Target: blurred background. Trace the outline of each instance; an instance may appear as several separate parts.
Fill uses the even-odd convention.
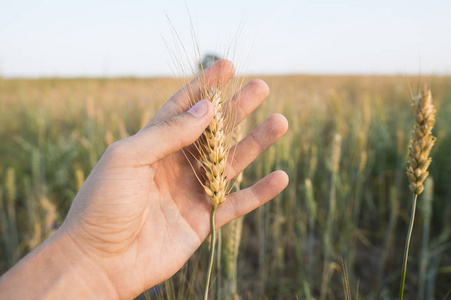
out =
[[[212,290],[215,299],[394,299],[398,293],[404,245],[412,202],[406,174],[407,147],[413,125],[412,96],[418,94],[425,84],[431,87],[438,113],[434,132],[438,140],[432,151],[431,175],[426,182],[426,189],[419,199],[406,280],[406,299],[444,299],[451,288],[451,62],[451,1],[283,1],[271,2],[230,0],[226,2],[204,1],[0,1],[0,264],[1,274],[55,231],[62,222],[76,193],[110,143],[136,133],[181,85],[195,74],[198,61],[210,54],[231,59],[245,81],[258,77],[264,79],[272,89],[269,98],[243,125],[244,132],[249,131],[273,112],[283,113],[291,123],[288,134],[244,172],[241,187],[246,187],[274,169],[285,169],[291,178],[288,188],[272,202],[224,228],[221,235],[221,250],[214,272]],[[155,299],[197,299],[203,294],[208,244],[202,246],[178,274],[139,297]]]

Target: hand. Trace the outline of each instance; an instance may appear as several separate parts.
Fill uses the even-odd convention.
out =
[[[105,288],[112,288],[120,299],[131,299],[151,287],[169,278],[183,266],[210,233],[210,217],[211,206],[186,157],[181,149],[194,143],[211,121],[214,112],[211,103],[205,100],[199,102],[187,112],[190,106],[186,91],[199,91],[201,81],[197,79],[174,95],[146,126],[135,135],[115,143],[107,150],[94,169],[75,198],[65,221],[55,235],[55,242],[67,258],[87,257],[86,276],[99,273],[106,281]],[[225,203],[218,207],[216,214],[216,226],[219,227],[267,202],[283,190],[288,183],[288,176],[282,171],[276,171],[250,187],[229,195]],[[238,144],[227,169],[229,179],[235,176],[286,132],[288,125],[284,116],[275,114],[271,116]],[[238,95],[230,100],[237,108],[237,121],[241,121],[259,105],[268,95],[268,86],[262,80],[253,80],[247,84]],[[222,60],[215,64],[202,75],[207,84],[214,86],[220,85],[233,77],[234,69],[230,61]],[[200,95],[193,92],[193,98],[199,100]]]

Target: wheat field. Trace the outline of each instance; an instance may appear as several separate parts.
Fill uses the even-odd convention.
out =
[[[284,169],[290,177],[290,184],[284,192],[271,202],[248,215],[244,219],[237,266],[237,293],[241,299],[351,299],[393,299],[398,293],[404,244],[411,206],[411,195],[406,171],[407,147],[414,120],[409,85],[415,95],[425,81],[430,84],[437,112],[437,121],[433,131],[438,140],[431,153],[432,161],[425,191],[419,198],[416,223],[412,238],[405,292],[406,299],[443,299],[451,288],[451,77],[424,78],[400,76],[316,76],[298,75],[262,77],[272,89],[269,98],[247,120],[244,130],[248,132],[272,113],[279,112],[288,118],[290,129],[286,135],[252,164],[243,174],[242,187],[247,187],[272,170]],[[106,148],[113,142],[137,132],[180,86],[180,81],[168,78],[133,79],[0,79],[0,274],[11,266],[54,232],[62,222],[76,193]],[[148,291],[141,299],[201,299],[207,266],[208,246],[207,240],[181,271],[170,280]],[[224,274],[226,255],[222,255],[213,270],[211,288],[214,299],[233,299],[227,291],[228,280]]]

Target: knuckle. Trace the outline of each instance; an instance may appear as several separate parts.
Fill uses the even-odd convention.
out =
[[[166,129],[172,130],[177,128],[179,126],[177,126],[179,122],[179,117],[177,117],[168,119],[162,121],[161,126],[162,127]]]
[[[266,150],[266,148],[263,142],[256,132],[251,132],[250,134],[252,139],[257,147],[258,147],[259,151],[262,152]]]
[[[192,132],[193,131],[187,128],[188,124],[186,124],[186,120],[188,116],[184,115],[179,115],[174,118],[162,121],[161,125],[162,129],[166,132],[167,136],[178,141],[180,148],[187,145],[191,140]]]
[[[241,212],[237,206],[237,205],[236,201],[231,201],[231,207],[232,213],[234,217],[235,218],[236,218],[242,215]]]

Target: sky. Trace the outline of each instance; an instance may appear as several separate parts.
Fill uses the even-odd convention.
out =
[[[323,1],[281,0],[275,1],[233,0],[221,1],[159,0],[108,0],[0,0],[0,77],[105,77],[132,76],[143,77],[180,75],[176,67],[185,64],[186,69],[197,56],[213,53],[233,59],[241,73],[254,74],[442,74],[451,74],[451,0],[387,0],[371,1],[363,0]],[[194,48],[193,31],[199,50]]]

